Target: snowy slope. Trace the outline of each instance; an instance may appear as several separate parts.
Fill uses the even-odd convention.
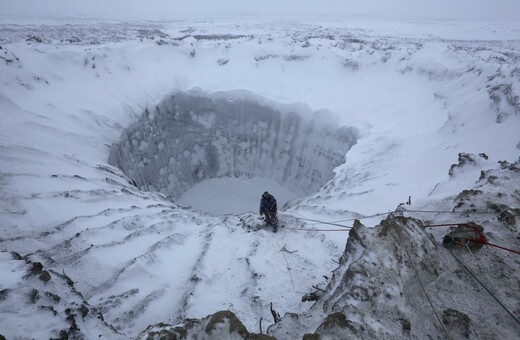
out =
[[[0,292],[0,299],[2,303],[0,310],[2,317],[0,321],[0,328],[7,339],[23,337],[45,338],[66,337],[70,334],[79,337],[93,338],[106,337],[113,339],[124,339],[124,337],[103,320],[103,316],[101,312],[87,302],[80,292],[75,289],[73,281],[67,276],[44,267],[40,263],[24,259],[17,253],[1,252],[2,288]]]
[[[268,305],[272,300],[280,312],[302,312],[309,307],[299,299],[337,266],[332,260],[341,256],[347,235],[343,232],[334,233],[257,230],[260,222],[251,214],[215,217],[173,203],[164,194],[139,191],[128,176],[108,164],[110,145],[118,143],[123,132],[171,93],[196,88],[210,94],[218,91],[247,90],[261,101],[316,111],[325,108],[335,113],[339,126],[357,130],[357,143],[346,154],[344,163],[335,169],[330,182],[289,204],[284,217],[288,227],[315,227],[287,215],[325,220],[338,220],[392,210],[410,196],[425,207],[454,193],[446,188],[429,195],[436,185],[448,179],[447,170],[461,152],[487,153],[490,164],[502,159],[515,161],[520,153],[519,80],[520,25],[452,23],[447,33],[445,22],[365,22],[357,20],[327,22],[254,19],[248,22],[238,20],[165,23],[95,22],[0,24],[0,245],[3,266],[11,266],[6,252],[15,251],[56,271],[70,276],[89,304],[103,313],[106,321],[126,337],[133,337],[149,325],[162,321],[173,324],[187,317],[202,317],[222,309],[232,309],[249,329],[256,329],[259,318],[270,319]],[[456,186],[468,188],[479,178],[479,166]],[[7,338],[25,334],[9,323],[0,330]],[[0,280],[2,290],[16,286],[11,276]],[[57,336],[62,326],[51,326],[49,332]],[[363,221],[373,227],[381,218]],[[21,306],[13,315],[24,314]]]

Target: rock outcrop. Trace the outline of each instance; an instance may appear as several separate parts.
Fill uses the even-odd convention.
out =
[[[223,310],[210,315],[202,319],[187,319],[182,325],[174,326],[170,326],[163,324],[151,326],[140,335],[139,338],[149,340],[160,340],[191,339],[234,339],[263,340],[275,339],[272,337],[264,334],[250,333],[240,321],[235,314],[227,310]]]
[[[339,265],[323,295],[310,310],[296,318],[286,316],[277,324],[271,326],[267,333],[278,338],[284,338],[290,333],[295,338],[318,335],[324,338],[402,339],[407,338],[516,338],[520,333],[520,293],[516,288],[520,282],[516,274],[520,268],[518,254],[489,246],[479,249],[464,249],[450,250],[442,247],[442,238],[448,228],[427,228],[431,222],[400,216],[390,216],[375,228],[367,228],[355,222]],[[453,214],[446,217],[437,216],[437,222],[473,221],[483,226],[485,235],[489,242],[518,250],[520,205],[520,160],[515,163],[501,162],[500,168],[484,171],[474,187],[455,196],[453,201],[439,203],[443,208],[452,210]],[[468,270],[474,274],[508,310],[504,309],[472,276]],[[463,159],[476,159],[472,154]]]

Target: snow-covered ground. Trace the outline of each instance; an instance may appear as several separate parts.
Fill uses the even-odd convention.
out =
[[[68,275],[89,305],[104,313],[105,321],[125,337],[134,337],[150,324],[160,322],[175,323],[187,317],[201,317],[225,308],[234,311],[249,329],[257,329],[259,318],[270,319],[269,305],[272,301],[280,312],[304,312],[310,305],[299,300],[315,284],[322,285],[344,250],[346,232],[304,232],[286,229],[274,234],[260,226],[254,214],[214,216],[177,204],[184,203],[207,212],[223,210],[210,202],[221,202],[216,186],[226,185],[225,194],[237,199],[237,188],[222,179],[196,185],[175,203],[163,193],[141,191],[118,169],[108,164],[110,149],[131,126],[175,92],[196,89],[204,93],[244,91],[255,95],[261,105],[283,107],[281,118],[296,112],[315,112],[326,108],[340,127],[356,130],[356,144],[346,152],[345,159],[325,185],[290,202],[282,218],[288,228],[321,228],[290,216],[330,221],[387,212],[409,198],[421,208],[471,186],[479,177],[481,169],[502,160],[515,161],[520,154],[520,24],[515,22],[395,21],[317,18],[293,21],[261,18],[183,22],[107,22],[73,19],[66,22],[13,22],[4,18],[0,30],[0,251],[15,251],[57,273]],[[14,311],[1,300],[0,305],[0,333],[6,337],[33,336],[37,330],[19,331],[32,302]],[[459,152],[485,153],[489,159],[458,179],[457,189],[437,184],[447,182],[450,165],[457,162]],[[1,267],[13,274],[0,278],[0,290],[24,295],[27,289],[20,266],[2,252]],[[239,198],[240,212],[258,210],[258,199],[268,183],[248,183],[251,196]],[[52,313],[37,315],[45,328],[44,337],[57,337],[61,326],[54,326]],[[82,330],[89,339],[110,331],[107,325],[100,323]],[[273,189],[282,202],[289,186]],[[65,317],[70,298],[66,306],[56,305],[56,313]],[[365,220],[367,226],[377,225],[382,217]],[[192,202],[204,194],[210,203]],[[30,283],[42,292],[47,287]],[[276,184],[285,185],[277,176]],[[87,330],[95,326],[99,333]]]

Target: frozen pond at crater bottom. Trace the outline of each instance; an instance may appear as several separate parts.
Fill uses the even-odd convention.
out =
[[[278,208],[282,208],[285,203],[300,196],[290,191],[272,179],[259,177],[247,178],[224,177],[205,180],[191,187],[188,191],[184,192],[177,202],[181,204],[188,205],[196,209],[216,215],[231,214],[238,214],[248,212],[253,212],[258,213],[260,200],[262,193],[266,190],[277,198]]]

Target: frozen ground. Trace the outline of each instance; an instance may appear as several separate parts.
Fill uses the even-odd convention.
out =
[[[472,188],[483,170],[496,167],[499,160],[517,161],[520,151],[520,27],[518,23],[362,20],[357,18],[296,20],[264,19],[159,23],[102,22],[93,20],[26,22],[3,18],[0,27],[0,229],[1,267],[13,274],[1,277],[0,334],[8,337],[57,337],[61,329],[74,335],[69,314],[82,306],[103,314],[106,324],[88,316],[77,325],[86,338],[98,338],[99,333],[132,338],[152,323],[165,322],[173,324],[191,316],[199,318],[222,309],[233,310],[250,330],[257,330],[259,319],[272,320],[268,305],[273,302],[278,312],[304,313],[311,305],[299,299],[315,285],[325,287],[344,249],[347,233],[283,229],[276,234],[264,229],[253,214],[213,216],[178,205],[168,188],[196,189],[201,164],[218,164],[183,137],[181,129],[167,130],[179,139],[180,149],[161,151],[184,155],[198,167],[180,167],[177,157],[162,165],[159,152],[147,149],[159,139],[133,138],[127,147],[133,172],[151,165],[147,175],[158,182],[141,181],[138,187],[159,190],[153,193],[135,187],[141,176],[128,176],[109,164],[110,148],[132,132],[133,123],[153,121],[154,110],[168,105],[172,93],[194,89],[211,97],[247,93],[262,106],[279,109],[280,117],[291,122],[270,137],[263,160],[268,158],[272,180],[290,179],[285,188],[299,188],[298,197],[282,212],[287,226],[295,229],[326,228],[297,218],[334,221],[392,211],[411,196],[413,208],[448,207],[461,189]],[[310,133],[290,115],[320,112],[324,108],[339,129],[355,130],[355,145],[349,142],[341,164],[332,170],[321,161],[313,163],[315,156],[334,160],[316,134],[308,144],[302,142]],[[207,116],[187,113],[186,126],[219,138],[216,146],[222,166],[237,164],[225,161],[238,144],[244,161],[255,143],[236,144],[231,137],[243,138],[245,129],[212,131]],[[484,153],[488,156],[448,181],[450,165],[458,162],[459,152]],[[50,275],[53,286],[25,273],[33,262],[41,262]],[[44,327],[19,330],[26,319],[37,319]],[[256,193],[247,210],[256,212],[261,188]],[[220,179],[229,169],[225,167],[210,167]],[[12,259],[7,252],[16,251],[30,261]],[[377,225],[384,216],[365,220],[367,226]],[[70,276],[76,293],[60,275]],[[48,297],[47,292],[61,296],[60,302]],[[35,288],[43,298],[33,299]],[[157,130],[144,136],[157,136]]]
[[[268,191],[274,195],[280,208],[287,202],[297,197],[297,195],[284,188],[283,186],[269,178],[242,178],[230,177],[228,178],[216,178],[203,181],[197,184],[184,193],[178,200],[179,203],[187,205],[199,210],[217,215],[230,214],[239,214],[249,212],[256,212],[258,209],[260,197],[264,191]]]

